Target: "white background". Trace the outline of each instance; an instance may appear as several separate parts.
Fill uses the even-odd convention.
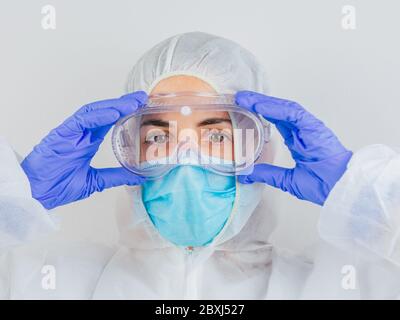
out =
[[[269,73],[271,95],[296,100],[321,119],[334,131],[348,148],[356,150],[368,144],[379,143],[398,146],[400,136],[398,128],[400,91],[399,84],[400,67],[399,58],[400,3],[396,1],[289,0],[217,0],[186,1],[182,0],[100,1],[76,1],[0,0],[0,38],[1,44],[0,75],[1,105],[0,132],[20,154],[25,155],[49,131],[82,105],[93,101],[123,95],[126,74],[141,54],[160,41],[177,33],[200,31],[212,33],[234,40],[250,50],[263,62]],[[55,213],[64,217],[62,234],[79,239],[83,238],[105,243],[114,242],[116,235],[113,213],[115,189],[93,196],[87,200],[57,209]],[[278,245],[301,251],[315,240],[318,207],[297,200],[282,193],[273,192],[279,203],[277,210],[279,224],[273,238]],[[43,30],[41,26],[41,8],[48,3],[56,8],[56,30]],[[341,25],[343,5],[353,5],[356,9],[356,30],[344,30]],[[95,160],[97,166],[116,166],[108,138]],[[277,161],[282,164],[289,164],[286,153],[281,153]]]

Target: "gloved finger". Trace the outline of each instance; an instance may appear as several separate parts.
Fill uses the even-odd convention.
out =
[[[243,184],[251,184],[255,182],[261,182],[280,189],[287,191],[287,186],[290,185],[290,181],[293,169],[289,169],[276,166],[268,164],[256,164],[253,171],[250,175],[238,176],[238,181]]]
[[[120,114],[117,110],[113,109],[100,109],[80,114],[73,116],[70,120],[65,123],[65,126],[72,130],[72,131],[81,133],[86,129],[93,129],[102,127],[112,125],[121,118]]]
[[[101,169],[91,168],[90,172],[92,180],[91,191],[93,192],[95,191],[100,192],[105,189],[124,185],[128,185],[130,186],[142,184],[146,179],[146,178],[135,174],[125,169],[125,168],[120,167],[118,168],[105,168]]]
[[[148,96],[146,92],[144,91],[135,91],[121,96],[120,99],[133,99],[131,98],[138,100],[142,105],[146,103],[148,99]]]
[[[293,134],[292,129],[291,127],[286,125],[284,122],[280,122],[278,121],[275,125],[278,131],[281,135],[284,138],[285,142],[290,143],[292,140],[293,142]]]
[[[278,122],[283,122],[299,130],[322,125],[322,123],[310,113],[297,103],[292,101],[269,96],[249,91],[241,91],[236,94],[236,103],[241,106],[251,111],[259,113],[269,121],[275,124]]]
[[[84,106],[77,111],[75,115],[86,113],[92,111],[110,108],[117,110],[120,114],[122,118],[123,117],[136,111],[140,107],[146,103],[148,98],[147,94],[143,91],[138,91],[128,94],[124,95],[119,98],[115,99],[109,99],[91,103]]]

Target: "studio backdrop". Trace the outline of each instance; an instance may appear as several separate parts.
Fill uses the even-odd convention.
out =
[[[268,72],[270,95],[297,101],[322,120],[335,132],[346,147],[355,151],[366,145],[381,143],[391,146],[399,146],[400,92],[400,46],[398,41],[400,2],[393,0],[335,0],[329,1],[307,0],[221,0],[217,1],[149,0],[81,1],[43,0],[0,0],[0,34],[1,44],[0,75],[1,101],[0,134],[5,137],[21,156],[25,156],[35,144],[51,130],[81,106],[93,101],[120,96],[125,93],[125,81],[131,67],[144,52],[162,40],[175,34],[193,31],[212,33],[238,42],[257,56]],[[90,199],[55,209],[51,214],[62,218],[62,232],[58,236],[77,240],[86,239],[111,245],[116,239],[114,209],[117,189],[93,195]],[[316,225],[319,207],[296,199],[279,191],[270,189],[279,224],[271,239],[278,245],[299,252],[313,252],[310,248],[317,236]],[[94,162],[96,166],[117,166],[108,136]],[[278,152],[277,164],[288,166],[292,164],[283,145]]]

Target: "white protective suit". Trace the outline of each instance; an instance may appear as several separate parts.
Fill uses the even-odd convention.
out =
[[[381,298],[398,298],[400,293],[400,154],[388,147],[378,145],[367,147],[356,153],[349,164],[348,170],[332,191],[322,211],[319,226],[321,241],[315,260],[311,262],[276,249],[267,241],[274,227],[273,213],[268,206],[268,188],[261,184],[245,185],[238,184],[233,211],[226,225],[210,246],[190,252],[177,247],[162,238],[152,224],[143,206],[140,187],[121,188],[121,198],[118,202],[117,219],[120,229],[120,241],[112,248],[88,244],[52,244],[47,235],[57,229],[57,224],[45,210],[30,195],[29,184],[12,150],[4,140],[0,140],[0,253],[0,298],[7,299],[104,299],[261,299],[338,298],[350,299]],[[135,66],[128,81],[128,91],[143,89],[149,92],[162,79],[172,75],[191,75],[201,78],[220,92],[234,92],[242,89],[267,92],[264,70],[250,53],[231,41],[202,33],[189,33],[170,38],[150,50]],[[270,145],[266,150],[265,159],[272,159],[273,149]],[[55,283],[47,277],[49,271],[55,271]]]

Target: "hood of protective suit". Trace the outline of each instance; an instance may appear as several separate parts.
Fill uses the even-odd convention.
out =
[[[250,52],[230,40],[200,32],[194,32],[177,35],[163,41],[145,53],[133,68],[129,76],[126,89],[128,93],[142,89],[148,93],[162,80],[175,75],[187,75],[196,77],[204,81],[214,88],[218,93],[234,93],[240,90],[249,90],[266,93],[267,89],[267,83],[264,69]],[[261,184],[244,185],[236,182],[236,196],[231,214],[223,229],[208,247],[214,250],[227,250],[232,251],[253,250],[270,245],[268,240],[275,226],[275,220],[272,212],[271,203],[266,195],[265,186]],[[139,187],[127,187],[124,193],[120,197],[117,208],[117,216],[120,233],[120,242],[128,247],[146,249],[167,248],[175,245],[162,238],[152,223],[143,205],[140,185]],[[263,161],[272,162],[274,154],[274,142],[272,139],[265,147],[262,155]]]

